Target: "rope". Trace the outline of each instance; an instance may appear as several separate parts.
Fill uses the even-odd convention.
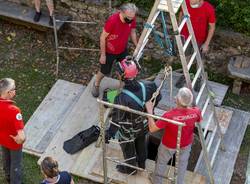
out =
[[[157,97],[160,93],[160,91],[165,81],[170,74],[170,100],[172,100],[172,83],[173,85],[172,80],[172,67],[170,66],[165,66],[164,71],[164,75],[163,79],[160,84],[156,91],[157,92],[154,92],[150,100],[153,104],[154,107],[156,100]]]

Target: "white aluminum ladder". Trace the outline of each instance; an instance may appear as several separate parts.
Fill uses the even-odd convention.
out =
[[[147,25],[151,25],[146,27],[145,26],[141,35],[136,48],[133,55],[139,66],[139,61],[142,56],[145,47],[149,39],[150,34],[153,30],[155,26],[155,22],[161,11],[169,13],[173,30],[181,61],[182,65],[183,71],[187,85],[187,87],[193,91],[198,79],[201,78],[202,84],[197,95],[194,95],[194,104],[198,105],[202,100],[202,96],[206,96],[205,102],[202,106],[202,116],[206,115],[209,117],[206,123],[205,127],[202,128],[200,124],[197,124],[200,140],[202,147],[201,155],[197,163],[195,170],[196,171],[200,164],[203,156],[208,172],[210,180],[210,183],[214,183],[214,179],[212,169],[219,148],[224,149],[223,141],[223,136],[215,111],[215,107],[213,103],[213,98],[209,87],[208,82],[199,50],[195,37],[189,14],[187,8],[185,0],[155,0],[155,2],[147,21]],[[195,60],[198,65],[198,68],[192,81],[190,75],[190,69]],[[181,31],[186,24],[190,36],[186,39],[184,45],[182,37]],[[176,15],[181,6],[184,16],[183,20],[178,24],[177,20]],[[191,45],[194,51],[190,59],[187,60],[185,53],[186,49]],[[214,141],[216,134],[219,138],[217,142]],[[212,130],[208,130],[211,125],[215,126]],[[214,149],[210,149],[212,146]]]

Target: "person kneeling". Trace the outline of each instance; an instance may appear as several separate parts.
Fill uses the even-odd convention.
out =
[[[188,88],[184,87],[178,91],[176,98],[176,107],[173,109],[167,112],[162,117],[180,122],[185,123],[186,126],[182,127],[180,146],[180,153],[178,169],[177,184],[183,184],[184,182],[185,172],[187,168],[189,156],[190,156],[191,147],[193,140],[193,134],[196,122],[201,122],[202,118],[200,109],[196,107],[190,107],[193,101],[193,94]],[[165,121],[159,120],[155,122],[153,118],[148,117],[149,129],[150,132],[155,132],[161,129],[165,129],[165,131],[160,145],[158,149],[158,152],[156,165],[153,178],[153,184],[162,184],[165,171],[166,171],[168,161],[172,158],[173,155],[176,151],[177,140],[178,130],[178,126]],[[153,114],[153,107],[151,102],[146,102],[146,108],[148,113]]]

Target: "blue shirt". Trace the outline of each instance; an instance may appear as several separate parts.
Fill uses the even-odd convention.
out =
[[[54,183],[59,184],[70,184],[71,182],[71,175],[66,171],[61,171],[63,172],[59,172],[57,179],[58,180]],[[44,180],[40,183],[43,184],[49,184],[51,183],[45,180]]]

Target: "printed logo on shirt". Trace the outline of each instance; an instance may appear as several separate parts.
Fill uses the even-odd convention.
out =
[[[21,119],[22,121],[22,117],[21,113],[19,113],[16,115],[16,119],[20,121]]]
[[[185,121],[185,120],[197,118],[197,114],[188,114],[190,115],[182,116],[175,116],[173,119],[173,120],[178,121]]]

